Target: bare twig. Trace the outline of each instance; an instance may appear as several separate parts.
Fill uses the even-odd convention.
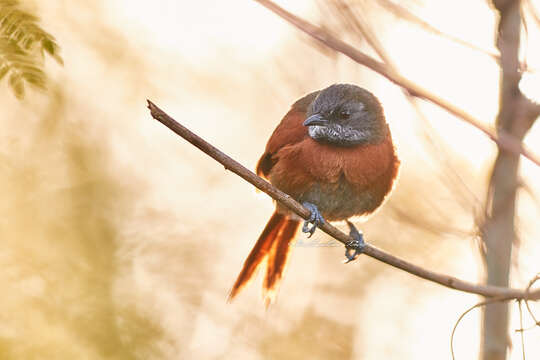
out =
[[[523,318],[522,301],[520,300],[518,300],[519,313],[520,325],[520,329],[519,329],[521,341],[522,353],[522,359],[525,360],[525,350],[524,333],[523,322]]]
[[[531,0],[526,0],[525,3],[525,4],[528,8],[530,13],[533,18],[537,23],[538,26],[540,26],[540,15],[533,4],[532,4]]]
[[[498,63],[500,62],[500,56],[494,52],[483,49],[462,39],[446,33],[440,30],[430,23],[414,13],[405,6],[390,0],[379,0],[375,2],[386,9],[397,17],[419,26],[428,32],[432,33],[453,42],[461,45],[470,49],[481,53],[493,59]]]
[[[476,308],[488,305],[494,303],[504,302],[515,299],[512,299],[500,297],[494,297],[480,302],[472,306],[462,313],[454,325],[451,333],[450,344],[452,359],[455,360],[455,356],[453,342],[456,330],[458,326],[461,321],[468,313]],[[524,343],[523,332],[530,329],[523,329],[523,318],[521,302],[522,300],[527,301],[526,299],[516,299],[518,303],[519,308],[520,320],[520,329],[515,330],[521,333],[522,353],[523,359],[525,359],[525,348]],[[534,283],[534,278],[530,283]],[[531,312],[531,316],[534,317]]]
[[[534,326],[540,326],[540,321],[538,320],[530,307],[529,303],[527,299],[525,299],[525,304],[528,311],[535,324]],[[533,286],[535,282],[540,280],[540,273],[539,273],[530,281],[526,289],[527,294],[529,292],[530,292],[531,287]]]
[[[206,141],[183,126],[169,116],[149,100],[148,105],[152,116],[180,136],[223,165],[227,169],[238,175],[288,208],[293,212],[305,219],[309,217],[310,211],[297,202],[290,196],[279,190]],[[517,289],[484,285],[478,285],[458,279],[454,277],[428,270],[387,253],[367,243],[363,254],[422,278],[456,290],[472,293],[488,297],[496,297],[500,299],[519,299],[540,300],[540,290],[529,292]],[[318,227],[323,231],[345,245],[354,239],[349,236],[327,222]]]
[[[466,311],[462,313],[454,325],[454,326],[451,333],[450,343],[451,355],[453,360],[455,360],[455,356],[453,342],[455,334],[456,331],[458,326],[461,321],[468,313],[476,308],[487,305],[493,303],[503,302],[507,301],[512,300],[512,299],[501,297],[494,297],[480,302],[467,309]]]
[[[433,94],[419,85],[397,73],[384,64],[373,58],[363,53],[347,43],[337,38],[323,29],[312,24],[282,8],[270,0],[254,0],[256,1],[274,13],[300,30],[329,47],[347,56],[356,62],[365,66],[376,72],[398,85],[406,89],[412,95],[425,99],[435,104],[480,130],[500,147],[512,153],[521,154],[536,164],[540,166],[540,159],[526,148],[513,136],[505,131],[501,130],[497,133],[489,127],[483,124],[477,119],[468,113],[440,97]],[[536,105],[532,103],[526,104],[534,108],[530,112],[540,112],[540,105]]]

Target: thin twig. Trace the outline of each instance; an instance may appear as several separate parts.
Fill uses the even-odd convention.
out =
[[[309,218],[310,211],[292,198],[252,172],[230,157],[189,130],[169,116],[149,100],[148,105],[152,116],[180,136],[223,165],[227,169],[238,175],[288,208],[293,212],[305,219]],[[424,279],[435,282],[450,288],[489,297],[495,297],[503,299],[521,299],[540,300],[540,290],[529,292],[522,290],[502,287],[473,284],[444,274],[433,272],[389,254],[371,245],[365,244],[364,254],[392,266],[403,270]],[[327,222],[318,227],[330,236],[344,244],[349,243],[354,239]]]
[[[347,56],[354,61],[367,67],[407,90],[412,95],[429,101],[435,104],[480,130],[499,146],[512,153],[521,154],[540,167],[540,159],[526,148],[513,136],[502,130],[496,132],[468,113],[440,97],[433,94],[424,88],[389,68],[389,67],[334,36],[327,31],[310,23],[280,7],[272,1],[268,0],[254,0],[262,5],[289,23],[330,48]],[[540,105],[536,105],[532,103],[526,103],[530,106],[535,106],[533,112],[540,112]]]
[[[520,329],[519,329],[521,341],[522,353],[522,359],[524,360],[526,359],[525,354],[525,347],[524,336],[523,319],[522,300],[518,300],[519,315],[520,325]]]
[[[540,13],[538,12],[537,11],[535,7],[532,3],[531,0],[526,0],[525,3],[525,4],[529,9],[529,11],[534,20],[536,21],[538,26],[540,26]]]
[[[455,334],[456,331],[459,324],[464,317],[471,311],[476,308],[487,305],[493,303],[502,302],[512,300],[512,299],[501,297],[494,297],[489,299],[488,299],[478,303],[474,305],[461,314],[460,316],[454,325],[454,326],[451,333],[450,343],[451,355],[453,360],[455,360],[455,356],[453,342]]]
[[[430,23],[414,13],[405,6],[390,0],[378,0],[376,3],[398,17],[408,22],[419,26],[428,32],[432,33],[453,42],[461,45],[470,49],[481,53],[493,59],[498,63],[500,62],[500,56],[492,51],[486,50],[455,36],[446,33],[440,30]]]
[[[528,311],[535,324],[534,326],[540,326],[540,322],[535,316],[535,315],[530,307],[527,297],[523,300],[525,300],[525,304]],[[525,291],[527,292],[525,293],[529,293],[531,288],[534,284],[535,282],[540,280],[540,273],[539,273],[530,281]]]

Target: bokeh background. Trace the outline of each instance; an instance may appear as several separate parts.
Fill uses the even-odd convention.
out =
[[[429,104],[420,102],[415,110],[396,86],[353,62],[320,47],[253,1],[223,1],[29,0],[22,3],[58,41],[65,66],[46,58],[45,69],[50,78],[47,91],[28,91],[23,101],[16,98],[5,80],[0,85],[2,110],[0,140],[0,269],[0,359],[450,359],[450,332],[460,313],[481,299],[430,283],[364,256],[344,267],[343,250],[321,232],[295,248],[277,303],[265,311],[257,280],[231,304],[226,303],[227,294],[245,258],[274,208],[270,199],[150,118],[145,101],[149,98],[170,115],[248,167],[253,168],[270,134],[291,103],[305,94],[337,82],[356,83],[374,92],[382,101],[403,164],[396,191],[386,206],[361,227],[370,243],[422,266],[478,283],[484,276],[477,236],[490,171],[497,147],[477,130]],[[488,53],[493,53],[495,14],[486,1],[419,1],[406,1],[407,7],[443,32],[469,42],[483,51],[472,49],[396,16],[373,2],[366,17],[403,74],[472,113],[487,124],[493,124],[498,108],[499,67]],[[518,200],[518,245],[513,258],[512,285],[522,287],[540,270],[539,169],[525,159],[520,170],[522,184]],[[291,11],[330,28],[369,53],[367,45],[348,31],[322,2],[303,1],[279,2]],[[474,311],[462,321],[454,340],[458,359],[476,359],[480,340],[480,311]],[[540,55],[538,26],[530,26],[524,46],[530,70],[525,75],[524,90],[528,96],[539,97],[538,74]],[[540,358],[540,329],[525,331],[527,357]],[[540,129],[537,123],[524,141],[539,154]],[[512,331],[512,359],[521,359],[520,338]],[[512,305],[512,330],[519,327],[516,304]]]

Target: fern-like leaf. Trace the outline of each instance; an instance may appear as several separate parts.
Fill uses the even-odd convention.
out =
[[[0,0],[0,80],[8,74],[8,83],[17,98],[22,99],[25,93],[25,83],[39,89],[45,89],[47,81],[46,75],[43,70],[44,59],[46,54],[62,65],[64,63],[60,55],[60,49],[54,37],[39,26],[39,18],[21,9],[19,1],[15,0]]]

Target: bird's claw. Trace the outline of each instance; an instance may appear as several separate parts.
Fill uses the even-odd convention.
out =
[[[311,213],[309,219],[305,220],[304,224],[302,228],[302,232],[309,233],[308,238],[312,236],[318,226],[325,223],[325,221],[323,217],[319,211],[316,205],[308,202],[303,202],[303,206],[309,209]],[[310,228],[309,225],[311,222],[312,226]]]
[[[348,263],[354,260],[363,252],[365,245],[364,239],[363,238],[363,234],[358,231],[357,229],[351,222],[347,221],[350,231],[349,235],[354,239],[345,245],[346,250],[345,251],[345,255],[347,259],[344,263]]]

